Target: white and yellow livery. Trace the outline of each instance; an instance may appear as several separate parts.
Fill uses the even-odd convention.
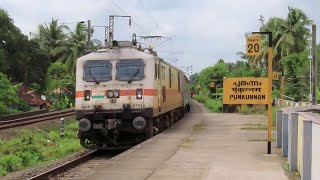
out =
[[[132,146],[168,127],[183,116],[184,112],[189,110],[188,99],[189,95],[188,86],[188,81],[183,72],[151,53],[147,53],[128,42],[120,42],[114,41],[105,48],[81,57],[77,60],[76,73],[76,102],[75,104],[76,116],[79,121],[79,134],[80,142],[84,147],[98,149],[108,149],[127,148]]]

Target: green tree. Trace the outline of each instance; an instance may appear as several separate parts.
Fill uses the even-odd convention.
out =
[[[78,22],[74,31],[70,31],[68,36],[67,43],[63,46],[58,47],[60,48],[56,48],[55,55],[61,54],[61,55],[58,60],[60,62],[64,62],[66,66],[67,70],[70,74],[74,74],[75,73],[75,69],[76,61],[77,59],[85,54],[85,50],[87,33],[87,27],[83,24],[79,23]]]
[[[302,52],[306,49],[308,42],[309,30],[306,26],[310,24],[310,21],[303,11],[299,9],[295,8],[288,7],[289,11],[286,19],[275,17],[270,18],[266,24],[260,28],[261,31],[272,32],[273,38],[272,36],[273,54],[273,69],[278,70],[283,70],[280,60],[291,53],[297,53]],[[260,58],[265,60],[264,64],[267,64],[268,52],[268,43],[269,41],[267,36],[262,37],[263,41],[262,54],[256,57],[256,60]]]
[[[280,50],[281,57],[283,57],[290,54],[291,53],[297,53],[301,52],[305,50],[308,44],[308,38],[310,34],[310,30],[306,27],[310,24],[310,21],[303,11],[299,9],[288,7],[289,11],[287,19],[282,23],[281,23],[277,32],[278,33],[279,33],[281,37],[277,43],[275,47],[275,48],[280,47],[281,51]]]
[[[310,79],[309,72],[310,63],[309,58],[309,52],[307,51],[303,51],[305,52],[299,53],[291,54],[281,59],[282,62],[284,67],[284,74],[286,78],[285,85],[285,94],[296,99],[300,101],[307,100],[307,99],[309,92],[309,77]]]
[[[58,23],[58,20],[54,19],[53,18],[49,24],[45,23],[43,25],[39,25],[37,34],[36,34],[35,38],[39,43],[42,49],[46,51],[48,54],[51,61],[52,62],[54,62],[60,58],[61,54],[57,53],[60,52],[60,48],[66,46],[66,41],[67,37],[64,31],[68,29],[66,25]]]
[[[26,84],[37,83],[44,87],[45,83],[45,78],[40,77],[45,77],[47,69],[50,64],[46,55],[40,48],[38,44],[32,40],[28,40],[28,37],[22,34],[19,28],[18,28],[13,24],[13,20],[9,16],[4,10],[0,9],[0,23],[4,26],[0,26],[0,71],[8,75],[15,82],[23,82]]]

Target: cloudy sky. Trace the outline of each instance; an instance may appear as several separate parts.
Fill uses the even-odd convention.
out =
[[[169,40],[157,47],[160,55],[180,67],[193,66],[193,72],[198,72],[203,68],[207,66],[212,65],[219,59],[224,59],[229,62],[235,61],[240,58],[235,53],[245,50],[245,33],[251,31],[257,31],[262,24],[258,20],[260,15],[263,15],[267,21],[271,17],[276,16],[285,18],[288,12],[288,6],[296,7],[302,9],[318,26],[318,43],[320,38],[320,1],[318,0],[206,0],[27,0],[0,0],[0,8],[4,8],[14,20],[16,25],[21,29],[24,34],[29,34],[29,32],[35,32],[38,25],[42,23],[49,22],[53,18],[58,19],[62,23],[69,23],[70,27],[74,26],[73,22],[81,21],[90,19],[93,26],[108,25],[108,17],[110,14],[119,15],[131,15],[133,19],[132,27],[129,28],[127,19],[116,18],[115,23],[115,35],[114,39],[121,40],[130,40],[132,33],[137,33],[138,36],[153,35],[160,35],[173,38]],[[96,28],[93,38],[102,40],[104,37],[104,28]],[[139,40],[144,43],[156,43],[143,40]],[[163,39],[158,43],[167,40]]]

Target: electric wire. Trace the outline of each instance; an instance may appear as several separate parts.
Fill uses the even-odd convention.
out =
[[[146,13],[150,18],[152,20],[153,20],[156,26],[155,29],[158,27],[160,28],[160,27],[155,19],[144,6],[141,2],[142,1],[138,0],[138,2],[142,8],[143,8]]]
[[[113,4],[125,14],[125,15],[129,16],[123,9],[112,0],[111,0]],[[147,33],[147,31],[142,28],[139,24],[132,19],[132,22],[137,26],[144,32]]]

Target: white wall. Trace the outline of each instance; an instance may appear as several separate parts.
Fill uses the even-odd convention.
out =
[[[312,129],[312,165],[311,174],[312,180],[320,180],[320,124],[313,122]]]

